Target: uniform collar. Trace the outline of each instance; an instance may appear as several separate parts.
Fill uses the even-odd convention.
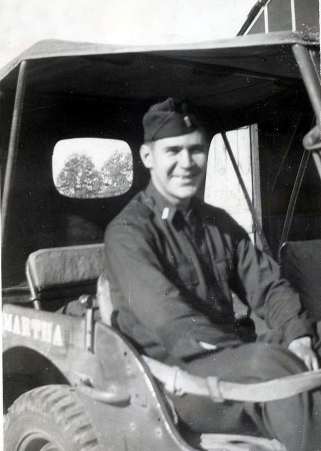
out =
[[[188,222],[193,215],[193,213],[195,202],[194,198],[191,199],[190,205],[188,209],[183,210],[176,207],[169,203],[169,202],[165,197],[161,195],[155,187],[151,180],[145,191],[147,195],[152,201],[153,205],[156,209],[162,220],[172,223],[177,215],[178,212],[182,212],[181,213]]]

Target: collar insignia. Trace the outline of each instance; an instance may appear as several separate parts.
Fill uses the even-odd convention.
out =
[[[186,126],[187,127],[189,128],[192,127],[192,123],[190,117],[187,115],[185,115],[183,119]]]

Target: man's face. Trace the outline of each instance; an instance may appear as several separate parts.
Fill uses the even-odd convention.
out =
[[[174,137],[160,139],[149,145],[142,146],[141,155],[144,164],[150,171],[152,181],[157,190],[173,205],[180,206],[186,206],[190,200],[197,192],[204,177],[207,160],[208,146],[201,131],[195,131],[191,133]]]

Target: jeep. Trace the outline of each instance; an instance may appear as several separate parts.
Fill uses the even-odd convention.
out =
[[[204,43],[147,47],[129,47],[49,40],[36,43],[0,71],[1,130],[0,141],[3,176],[1,181],[2,207],[3,384],[5,425],[5,447],[6,451],[169,450],[285,450],[276,440],[248,436],[196,435],[184,430],[166,394],[166,390],[190,390],[219,402],[225,399],[264,401],[269,399],[267,387],[229,387],[227,382],[201,380],[143,356],[112,324],[112,305],[108,299],[108,289],[100,286],[104,252],[103,237],[106,226],[136,192],[148,183],[148,174],[140,162],[138,150],[142,140],[141,118],[150,104],[170,96],[187,98],[198,108],[213,143],[210,152],[214,152],[220,139],[251,219],[247,222],[253,241],[279,260],[282,270],[298,290],[317,327],[321,316],[320,290],[321,270],[321,156],[320,123],[321,100],[319,47],[318,36],[311,34],[278,32],[245,36]],[[300,389],[295,381],[272,381],[276,396],[291,396],[294,390],[310,389],[321,385],[320,373],[299,375]],[[230,143],[238,129],[248,137],[249,182],[243,180],[242,169]],[[215,190],[210,182],[216,178],[217,165],[210,164],[210,155],[205,185],[199,194],[210,200]],[[254,321],[257,333],[263,326],[251,312],[245,311]],[[98,310],[101,295],[107,312]],[[181,385],[173,388],[175,378],[181,379]]]

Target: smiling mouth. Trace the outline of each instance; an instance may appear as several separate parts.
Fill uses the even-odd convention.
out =
[[[195,171],[195,173],[183,175],[175,175],[174,177],[179,179],[180,180],[189,182],[190,181],[194,181],[199,175],[199,173],[196,173]]]

